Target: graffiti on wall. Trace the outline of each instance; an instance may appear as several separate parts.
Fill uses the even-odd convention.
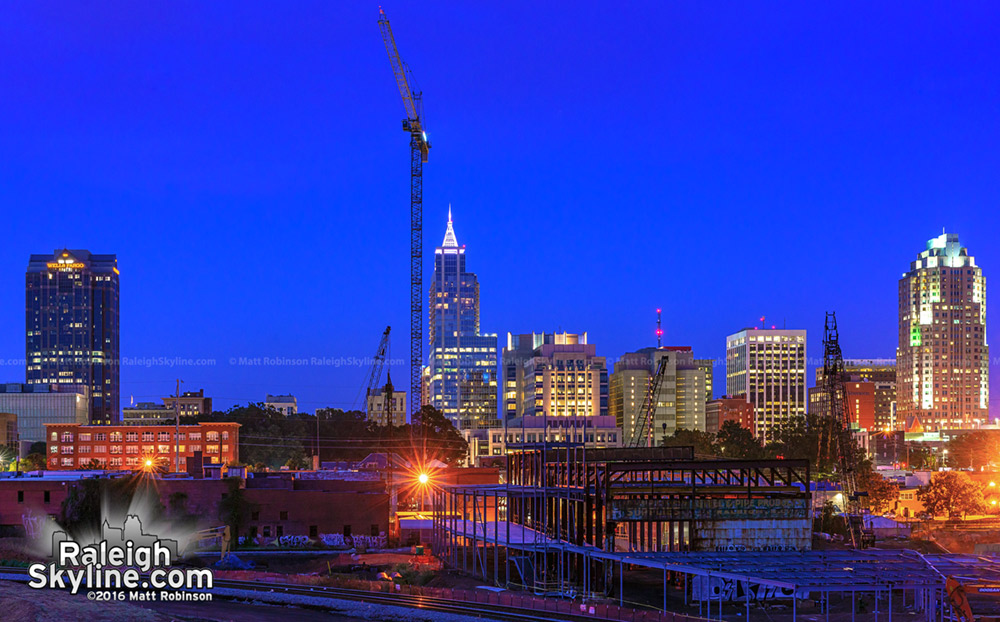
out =
[[[749,599],[753,603],[762,603],[773,600],[790,599],[794,596],[794,589],[757,584],[730,578],[695,576],[693,583],[693,599],[698,600],[744,602]],[[801,593],[798,597],[806,597]]]
[[[35,539],[38,535],[42,526],[43,522],[46,517],[44,514],[35,514],[30,508],[24,513],[22,515],[22,523],[26,536],[30,539]]]

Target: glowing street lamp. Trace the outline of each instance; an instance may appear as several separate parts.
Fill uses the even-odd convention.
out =
[[[428,475],[425,473],[420,473],[418,477],[418,479],[419,483],[424,485],[428,483],[429,479]]]

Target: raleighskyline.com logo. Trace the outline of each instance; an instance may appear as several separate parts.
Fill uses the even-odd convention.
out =
[[[121,528],[113,528],[106,519],[102,526],[102,540],[84,545],[69,538],[66,532],[58,531],[52,534],[52,562],[32,564],[27,570],[31,579],[28,585],[33,588],[67,589],[74,595],[86,588],[88,599],[98,601],[210,601],[214,578],[212,570],[204,568],[172,568],[173,561],[178,557],[177,540],[162,539],[144,532],[138,515],[128,515]]]

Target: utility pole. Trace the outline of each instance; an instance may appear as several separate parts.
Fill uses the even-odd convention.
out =
[[[179,406],[180,392],[180,385],[183,381],[177,378],[176,382],[175,405],[174,403],[175,416],[175,472],[180,473],[179,462],[180,458],[179,451],[179,422],[180,410]]]

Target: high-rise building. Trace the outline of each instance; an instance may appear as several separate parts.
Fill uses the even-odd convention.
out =
[[[694,365],[705,372],[705,396],[706,402],[711,401],[714,396],[714,367],[715,361],[712,359],[694,359]]]
[[[521,362],[515,394],[515,412],[517,417],[580,417],[608,416],[608,377],[605,358],[596,355],[596,346],[587,342],[587,334],[556,333],[519,335],[516,341],[508,334],[508,344],[524,345],[537,342],[529,357]],[[505,349],[505,356],[523,356],[518,347]],[[512,357],[504,360],[505,371],[517,364]]]
[[[766,442],[771,440],[772,429],[793,417],[805,416],[807,410],[806,347],[806,330],[764,329],[748,328],[727,337],[726,384],[726,394],[731,395],[744,394],[748,402],[754,406],[755,434]]]
[[[402,426],[406,424],[407,412],[406,392],[394,390],[390,378],[384,387],[374,389],[366,396],[366,413],[368,421],[380,426]]]
[[[57,384],[84,385],[89,387],[89,421],[94,424],[110,424],[120,422],[119,399],[119,272],[115,255],[97,255],[85,250],[57,250],[51,255],[31,255],[26,274],[26,379],[28,384]]]
[[[974,427],[988,422],[989,384],[989,351],[986,336],[986,282],[981,269],[960,243],[958,235],[944,233],[929,242],[899,281],[899,325],[897,357],[897,423],[917,417],[926,429]]]
[[[650,385],[662,359],[666,368],[654,400],[651,434],[656,445],[662,437],[673,435],[677,429],[705,431],[706,377],[705,369],[694,358],[690,347],[677,347],[645,348],[633,353],[627,353],[616,362],[609,383],[609,414],[613,415],[624,436],[626,443],[630,440],[637,426],[641,425],[646,414],[643,409]]]
[[[460,429],[479,429],[499,427],[497,396],[497,334],[480,334],[480,291],[477,276],[466,270],[465,247],[457,244],[450,208],[444,241],[435,251],[435,268],[429,295],[429,365],[425,373],[428,403],[438,409]]]

